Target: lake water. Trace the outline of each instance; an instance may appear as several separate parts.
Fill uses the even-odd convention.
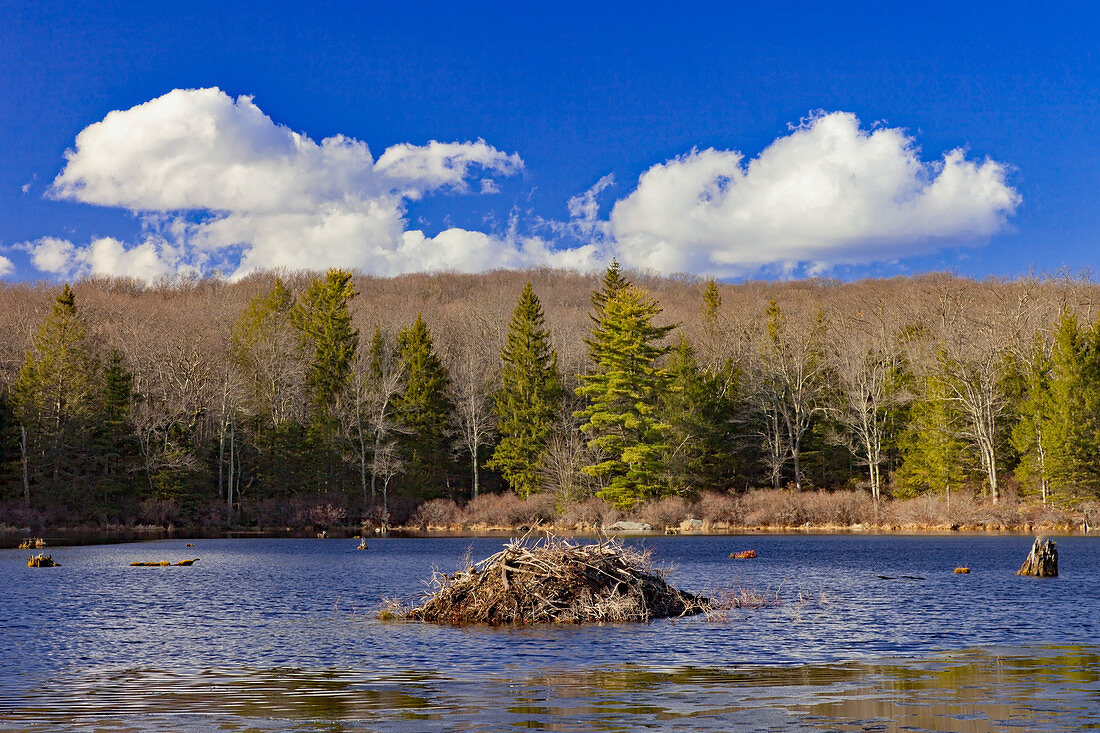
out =
[[[649,548],[674,585],[694,593],[741,586],[779,594],[776,607],[735,612],[719,621],[697,617],[634,625],[517,628],[452,627],[379,621],[372,615],[382,600],[418,592],[434,567],[451,572],[468,551],[476,560],[500,550],[503,539],[373,539],[364,553],[354,540],[238,539],[152,542],[50,549],[61,568],[27,569],[27,551],[0,550],[0,729],[389,731],[538,729],[555,730],[1075,730],[1100,724],[1100,540],[1082,537],[1058,538],[1061,575],[1053,580],[1015,577],[1032,541],[1029,537],[960,536],[760,535],[724,537],[655,537],[628,541]],[[192,567],[129,567],[132,560],[179,560],[200,557]],[[756,560],[729,560],[730,551],[752,548],[760,555]],[[951,572],[964,563],[973,570],[968,576]]]

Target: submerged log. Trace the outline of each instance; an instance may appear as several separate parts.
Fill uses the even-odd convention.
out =
[[[1024,576],[1043,577],[1056,577],[1058,573],[1057,563],[1058,561],[1056,543],[1051,540],[1044,540],[1040,538],[1036,538],[1027,558],[1016,574]]]
[[[129,564],[133,567],[162,567],[173,566],[172,562],[166,560],[160,561],[140,562],[136,561]],[[176,566],[190,566],[197,562],[199,558],[195,558],[193,559],[184,559],[173,564]]]

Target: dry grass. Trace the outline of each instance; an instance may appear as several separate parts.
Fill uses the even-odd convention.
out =
[[[619,510],[599,497],[556,503],[553,494],[538,494],[524,500],[510,493],[485,494],[461,507],[449,500],[434,500],[421,505],[414,517],[413,526],[443,529],[514,529],[553,526],[565,531],[585,531],[609,526],[620,520],[646,522],[657,531],[679,527],[688,519],[702,520],[704,530],[722,531],[749,528],[781,529],[802,528],[836,529],[863,528],[916,531],[960,529],[964,530],[1071,531],[1082,528],[1086,510],[1091,512],[1093,526],[1100,524],[1100,506],[1085,503],[1073,508],[1048,506],[1016,498],[1010,491],[997,505],[968,491],[953,492],[950,497],[928,494],[908,499],[882,499],[877,508],[868,492],[851,490],[798,492],[790,489],[761,489],[739,494],[712,491],[700,493],[694,501],[678,496],[647,502],[629,511]]]
[[[709,599],[709,605],[713,613],[737,609],[755,609],[775,607],[781,605],[779,588],[773,592],[767,592],[749,588],[739,587],[729,590],[720,591],[711,595]]]

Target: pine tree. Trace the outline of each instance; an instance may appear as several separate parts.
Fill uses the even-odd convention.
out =
[[[499,471],[515,493],[523,498],[538,491],[541,459],[555,422],[561,391],[556,352],[552,348],[541,305],[529,280],[523,290],[510,322],[506,342],[502,349],[501,388],[494,397],[500,440],[487,466]]]
[[[603,314],[606,303],[617,294],[631,285],[631,282],[622,275],[621,267],[617,260],[613,258],[602,279],[600,289],[593,292],[591,297],[592,311],[590,315],[592,321],[598,323]]]
[[[56,493],[62,488],[62,479],[80,480],[89,468],[90,454],[88,442],[101,413],[99,398],[102,393],[100,366],[92,348],[83,320],[77,310],[73,292],[67,283],[56,300],[51,313],[37,330],[13,388],[12,399],[15,415],[27,437],[24,443],[25,494],[29,496],[29,482],[35,477],[50,484]],[[80,488],[64,482],[75,489]]]
[[[1050,359],[1050,370],[1046,393],[1048,414],[1042,424],[1050,447],[1047,463],[1051,491],[1061,499],[1070,501],[1083,496],[1094,495],[1100,480],[1100,446],[1096,445],[1100,437],[1097,412],[1100,408],[1100,345],[1095,328],[1088,332],[1079,325],[1075,314],[1066,311],[1061,317],[1055,331]]]
[[[291,324],[291,314],[295,299],[280,277],[275,277],[270,289],[256,296],[250,301],[233,326],[231,341],[231,354],[235,369],[240,373],[245,393],[243,407],[266,427],[277,428],[289,419],[293,410],[299,362],[295,337],[300,338]]]
[[[237,394],[223,412],[224,423],[219,430],[219,476],[228,433],[230,463],[235,463],[234,455],[250,457],[252,476],[265,491],[278,495],[301,483],[298,474],[308,453],[309,442],[306,438],[301,399],[306,355],[302,347],[302,335],[292,322],[294,296],[277,275],[269,288],[251,299],[234,324],[231,332],[230,359]],[[234,478],[231,470],[225,495],[229,506]]]
[[[911,497],[926,491],[944,494],[950,499],[951,491],[957,491],[964,485],[969,473],[966,458],[968,454],[967,446],[959,436],[961,419],[956,408],[947,398],[947,388],[939,377],[931,375],[925,379],[925,393],[911,406],[908,425],[898,440],[902,461],[895,475],[896,489],[895,494],[900,497]]]
[[[299,333],[301,344],[308,358],[308,364],[305,381],[310,402],[310,436],[319,448],[328,450],[337,427],[336,405],[338,396],[344,391],[351,373],[351,366],[358,344],[359,334],[352,324],[349,303],[356,296],[350,272],[331,268],[324,277],[314,279],[292,308],[290,315],[292,323]]]
[[[1022,490],[1036,491],[1044,504],[1048,502],[1051,486],[1051,454],[1054,443],[1050,422],[1053,415],[1053,407],[1050,391],[1050,383],[1052,360],[1043,342],[1038,339],[1032,347],[1020,374],[1021,390],[1017,408],[1019,419],[1013,428],[1011,441],[1019,456],[1019,462],[1014,473],[1021,482]]]
[[[708,280],[703,297],[703,306],[702,310],[704,323],[709,327],[717,323],[719,311],[722,303],[721,295],[715,280],[712,278]]]
[[[667,460],[668,482],[679,494],[698,490],[706,477],[710,434],[717,426],[708,423],[707,407],[714,394],[706,374],[698,367],[694,345],[682,334],[671,352],[668,368],[669,386],[664,395],[661,412],[662,420],[670,426],[670,447]]]
[[[447,423],[453,408],[448,397],[449,376],[435,352],[431,335],[420,313],[411,325],[399,332],[397,339],[398,359],[404,367],[404,381],[401,392],[394,399],[395,419],[402,433],[400,445],[407,469],[406,474],[411,488],[421,496],[441,495],[441,484],[447,479],[448,447]]]
[[[588,400],[588,407],[576,414],[585,421],[581,429],[589,438],[589,446],[601,459],[599,463],[584,467],[583,471],[605,483],[599,495],[622,507],[630,507],[646,499],[671,494],[673,489],[662,482],[664,458],[668,450],[669,426],[658,418],[658,410],[668,382],[667,371],[656,363],[669,349],[658,344],[674,326],[656,326],[651,322],[663,309],[641,289],[629,286],[613,293],[599,304],[603,307],[594,315],[595,323],[591,337],[586,340],[594,366],[593,372],[579,376],[582,383],[575,391]]]
[[[109,466],[112,461],[117,461],[133,454],[135,445],[131,420],[131,409],[133,398],[133,375],[128,369],[123,356],[117,349],[111,349],[103,369],[102,420],[99,426],[102,436],[102,444],[100,448]]]

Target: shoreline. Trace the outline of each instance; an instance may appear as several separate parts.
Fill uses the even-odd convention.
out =
[[[390,528],[383,532],[367,532],[366,540],[386,538],[405,539],[447,538],[458,539],[537,537],[549,533],[557,537],[588,539],[604,537],[622,538],[760,536],[778,535],[801,536],[824,535],[945,536],[1100,537],[1100,532],[1063,527],[1003,528],[977,527],[897,526],[885,527],[821,525],[790,527],[730,527],[669,531],[658,530],[622,531],[606,531],[595,528],[569,528],[551,526],[513,527],[428,528],[403,526]],[[64,528],[32,530],[26,528],[0,531],[0,549],[16,549],[24,539],[41,537],[49,548],[131,543],[172,540],[215,539],[280,539],[359,540],[364,536],[353,528],[332,529],[323,538],[313,531],[291,528],[245,529],[182,528],[136,528],[116,529]]]

